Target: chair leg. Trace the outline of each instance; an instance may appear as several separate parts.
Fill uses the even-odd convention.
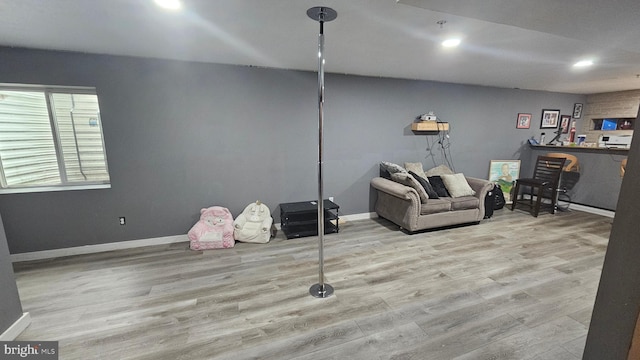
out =
[[[538,189],[536,204],[534,210],[534,217],[538,217],[540,207],[541,203],[542,195],[542,190],[543,189],[539,188]]]
[[[557,199],[558,193],[557,189],[552,189],[551,196],[551,211],[550,209],[551,214],[555,214]]]
[[[511,207],[511,211],[513,211],[516,205],[518,199],[519,189],[519,185],[516,181],[516,185],[515,188],[513,192],[514,195],[513,195]]]

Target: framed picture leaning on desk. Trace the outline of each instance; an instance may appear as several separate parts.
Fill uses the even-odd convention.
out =
[[[512,202],[511,195],[512,188],[515,181],[519,176],[520,164],[520,160],[491,160],[490,163],[489,176],[489,180],[499,185],[501,188],[504,194],[506,204],[510,204]]]

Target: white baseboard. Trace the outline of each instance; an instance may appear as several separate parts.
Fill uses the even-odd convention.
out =
[[[611,218],[614,218],[615,214],[615,211],[607,210],[588,206],[574,203],[570,203],[569,207],[570,211],[571,209],[585,212],[603,216]],[[526,193],[522,196],[527,199],[529,198]]]
[[[377,213],[373,212],[368,212],[370,213],[365,213],[353,214],[341,216],[340,217],[341,221],[343,219],[346,221],[354,221],[358,220],[371,219],[378,218],[378,217]]]
[[[25,253],[10,254],[12,262],[30,261],[48,259],[60,257],[95,253],[118,250],[128,249],[140,247],[158,245],[190,241],[185,233],[184,235],[179,235],[153,238],[110,243],[58,249],[38,251]],[[375,211],[370,213],[353,214],[340,216],[340,220],[351,221],[366,219],[377,218]],[[274,224],[279,231],[280,229],[280,223]]]
[[[39,260],[75,255],[96,253],[110,251],[128,249],[147,246],[159,245],[182,242],[188,242],[189,240],[186,234],[180,235],[162,237],[110,243],[68,248],[49,250],[15,254],[10,254],[12,262],[17,262]],[[572,203],[569,208],[612,218],[614,218],[615,212]],[[378,217],[377,213],[373,212],[354,214],[340,216],[340,221],[354,221],[368,219],[373,219]],[[280,224],[275,222],[274,226],[279,230],[281,230]]]
[[[0,335],[0,341],[14,341],[31,323],[30,313],[26,312],[5,331]]]
[[[587,206],[578,204],[571,203],[569,209],[572,209],[585,212],[603,216],[611,218],[614,218],[615,214],[615,211],[613,211],[602,209]]]
[[[373,212],[369,212],[371,213],[364,213],[345,215],[340,215],[339,220],[340,218],[340,224],[347,221],[353,221],[360,220],[377,218],[378,217],[377,213]],[[281,224],[279,223],[274,223],[274,225],[277,230],[281,230]]]
[[[189,240],[186,234],[180,235],[145,239],[120,242],[59,249],[39,251],[26,253],[12,254],[11,257],[12,262],[30,261],[84,254],[96,253],[117,250],[127,249],[147,246],[167,244],[181,242],[188,242]],[[613,218],[616,212],[577,204],[571,204],[569,208],[612,218]],[[340,216],[340,220],[349,221],[354,221],[368,219],[373,219],[378,217],[377,213],[373,212],[363,213]],[[279,222],[274,226],[279,230],[281,230]]]
[[[30,261],[54,258],[75,255],[95,253],[133,248],[182,242],[188,242],[189,240],[186,234],[180,235],[162,237],[118,242],[84,246],[40,251],[14,254],[10,255],[12,262]]]

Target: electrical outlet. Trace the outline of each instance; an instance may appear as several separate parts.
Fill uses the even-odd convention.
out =
[[[332,196],[331,196],[327,199],[330,199],[328,200],[333,202],[334,201],[334,197]]]
[[[126,224],[126,220],[125,217],[119,217],[119,223],[120,225],[124,225]]]

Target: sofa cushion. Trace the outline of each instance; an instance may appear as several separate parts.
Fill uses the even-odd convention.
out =
[[[413,172],[415,173],[419,176],[423,178],[427,178],[424,172],[422,163],[418,162],[413,163],[407,162],[404,163],[404,168],[409,172]]]
[[[462,173],[450,175],[444,174],[440,176],[449,193],[451,197],[455,198],[465,196],[471,196],[475,195],[475,191],[471,188],[467,181],[465,177]]]
[[[451,203],[451,210],[456,211],[454,210],[458,210],[477,209],[479,206],[479,199],[473,196],[466,196],[462,197],[458,197],[449,199]]]
[[[429,199],[426,203],[422,203],[420,211],[420,215],[425,215],[444,212],[450,211],[452,203],[451,203],[450,199]]]
[[[402,173],[400,172],[395,173],[391,174],[391,180],[410,187],[416,190],[422,203],[424,203],[429,199],[428,195],[423,187],[413,176],[406,172]]]
[[[450,197],[450,195],[440,176],[431,176],[427,178],[429,182],[432,186],[436,192],[439,197]]]
[[[454,174],[454,172],[449,168],[445,165],[440,165],[438,166],[430,169],[424,172],[427,177],[435,176],[438,176],[444,174]]]
[[[414,172],[409,170],[409,174],[413,176],[422,186],[426,192],[428,196],[429,199],[438,199],[439,197],[437,193],[428,181],[427,179],[420,176]]]
[[[389,174],[400,173],[407,173],[406,169],[405,169],[399,165],[389,162],[383,161],[382,160],[381,165]]]

